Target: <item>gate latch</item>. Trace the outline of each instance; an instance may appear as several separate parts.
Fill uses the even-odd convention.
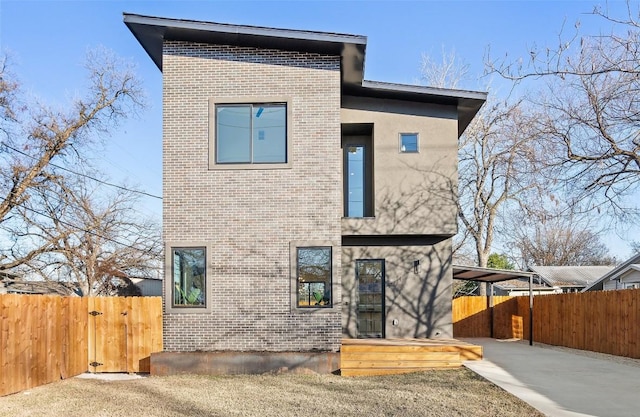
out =
[[[100,312],[94,310],[94,311],[89,312],[89,314],[95,317],[96,316],[104,314]]]
[[[89,364],[90,366],[95,368],[95,367],[103,365],[104,364],[94,361]]]

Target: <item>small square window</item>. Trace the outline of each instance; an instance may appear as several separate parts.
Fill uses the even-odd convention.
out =
[[[415,153],[419,152],[418,133],[400,133],[400,153]]]

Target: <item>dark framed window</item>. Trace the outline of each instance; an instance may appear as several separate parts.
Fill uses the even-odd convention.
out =
[[[171,297],[172,303],[172,307],[179,308],[206,308],[207,287],[206,268],[206,248],[202,247],[171,248],[172,293]]]
[[[287,163],[287,103],[263,103],[261,104],[215,104],[215,164],[278,164]]]
[[[400,133],[400,146],[399,148],[401,153],[415,153],[419,152],[419,140],[418,133]]]
[[[332,247],[298,247],[296,250],[296,264],[297,298],[296,303],[298,308],[325,308],[332,307]]]
[[[359,136],[357,137],[343,137],[343,182],[344,204],[344,216],[353,218],[374,217],[373,200],[373,148],[370,137]]]
[[[347,179],[346,177],[347,186],[346,205],[347,217],[364,217],[365,209],[365,180],[366,176],[365,169],[365,146],[361,145],[349,145],[346,151]]]

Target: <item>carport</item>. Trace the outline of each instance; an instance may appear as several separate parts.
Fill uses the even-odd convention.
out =
[[[453,279],[460,280],[472,281],[490,284],[489,299],[489,307],[491,314],[491,336],[493,339],[493,309],[494,305],[493,294],[494,290],[493,283],[514,279],[527,278],[529,283],[529,344],[533,346],[533,277],[534,273],[530,272],[513,270],[505,270],[489,268],[453,265]]]

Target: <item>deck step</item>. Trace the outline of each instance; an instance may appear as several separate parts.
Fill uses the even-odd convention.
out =
[[[472,351],[462,354],[456,346],[440,345],[421,345],[409,343],[405,344],[399,343],[383,343],[376,341],[369,343],[359,341],[353,344],[343,342],[341,352],[341,375],[346,376],[365,376],[399,374],[435,369],[443,369],[460,368],[463,360],[467,360],[467,355],[475,358],[476,354]]]

